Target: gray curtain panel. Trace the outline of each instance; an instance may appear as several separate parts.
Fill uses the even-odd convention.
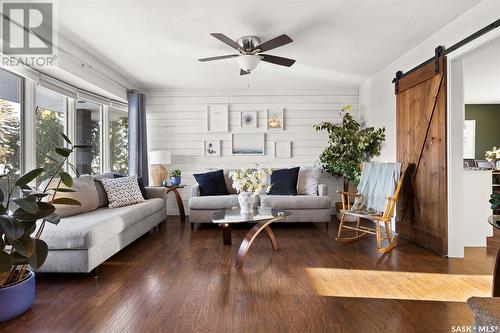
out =
[[[149,182],[148,177],[147,137],[146,118],[145,95],[136,90],[129,90],[127,94],[128,96],[129,132],[129,175],[136,175],[143,178],[145,186],[148,186]]]

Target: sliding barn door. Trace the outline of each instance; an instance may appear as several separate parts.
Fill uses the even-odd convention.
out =
[[[446,255],[447,251],[447,180],[446,135],[446,64],[445,57],[439,57],[438,61],[429,63],[418,69],[405,75],[396,82],[397,106],[397,160],[410,165],[409,173],[402,191],[398,211],[396,229],[400,237],[404,237],[441,255]]]

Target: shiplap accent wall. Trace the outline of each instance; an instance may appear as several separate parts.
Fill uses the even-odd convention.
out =
[[[192,174],[203,171],[207,168],[233,169],[243,167],[252,167],[256,162],[266,167],[313,166],[327,144],[327,134],[314,131],[313,125],[325,121],[340,121],[339,109],[346,104],[353,104],[353,114],[359,120],[358,95],[358,88],[347,87],[328,90],[262,91],[252,90],[175,90],[153,89],[146,90],[147,116],[149,150],[169,150],[172,155],[172,164],[169,169],[182,169],[182,183],[188,185],[185,189],[180,190],[187,211],[191,185],[195,182]],[[247,132],[266,133],[265,156],[231,156],[231,133],[249,133]],[[206,113],[207,105],[227,103],[229,111],[229,133],[206,133]],[[284,108],[284,131],[267,131],[267,108]],[[292,157],[288,159],[274,159],[274,141],[292,141]],[[240,128],[240,111],[258,111],[258,128]],[[204,143],[206,139],[221,140],[222,157],[204,157]],[[328,186],[332,202],[338,199],[335,191],[340,188],[340,182],[325,173],[320,181]],[[168,213],[174,215],[179,214],[173,196],[168,201]]]

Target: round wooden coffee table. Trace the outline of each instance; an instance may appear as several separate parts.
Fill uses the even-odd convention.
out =
[[[279,251],[278,243],[274,234],[270,227],[271,223],[282,221],[288,216],[291,215],[291,212],[283,210],[261,207],[254,208],[253,214],[242,215],[238,206],[221,210],[213,212],[212,222],[217,224],[222,228],[223,242],[224,245],[231,245],[231,225],[237,223],[256,223],[247,234],[241,244],[239,249],[235,266],[238,270],[242,268],[250,247],[254,240],[261,231],[265,230],[271,242],[274,251]]]

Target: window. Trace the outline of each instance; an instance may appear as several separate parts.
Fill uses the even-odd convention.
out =
[[[0,174],[10,171],[18,176],[39,166],[47,170],[41,177],[52,175],[56,167],[53,157],[59,158],[54,152],[54,148],[68,145],[59,133],[65,133],[74,144],[90,144],[92,149],[77,149],[71,156],[65,168],[71,171],[77,169],[80,174],[97,174],[110,171],[122,174],[128,174],[128,114],[126,104],[115,104],[106,99],[80,91],[76,88],[53,80],[45,79],[38,82],[26,79],[0,68]],[[0,178],[0,188],[7,189],[6,178]],[[25,96],[29,108],[25,109]],[[103,104],[110,105],[106,108]]]
[[[75,122],[76,143],[81,144],[89,144],[93,147],[90,149],[80,149],[76,150],[76,167],[81,174],[97,174],[101,173],[101,163],[102,159],[101,154],[101,140],[102,124],[101,117],[102,106],[98,104],[84,100],[77,100],[75,109],[76,111]]]
[[[21,132],[22,98],[22,85],[23,79],[4,70],[0,69],[0,173],[4,173],[8,171],[19,174],[22,170]],[[0,182],[0,187],[5,190],[7,189],[6,180],[2,178]]]
[[[67,120],[66,97],[41,86],[36,86],[36,131],[35,135],[36,141],[36,166],[46,168],[45,176],[53,175],[58,165],[47,156],[53,156],[54,148],[64,146],[64,141],[60,133],[67,134],[66,127]]]
[[[110,108],[108,109],[109,129],[109,144],[110,166],[110,171],[124,175],[128,174],[128,112]]]

